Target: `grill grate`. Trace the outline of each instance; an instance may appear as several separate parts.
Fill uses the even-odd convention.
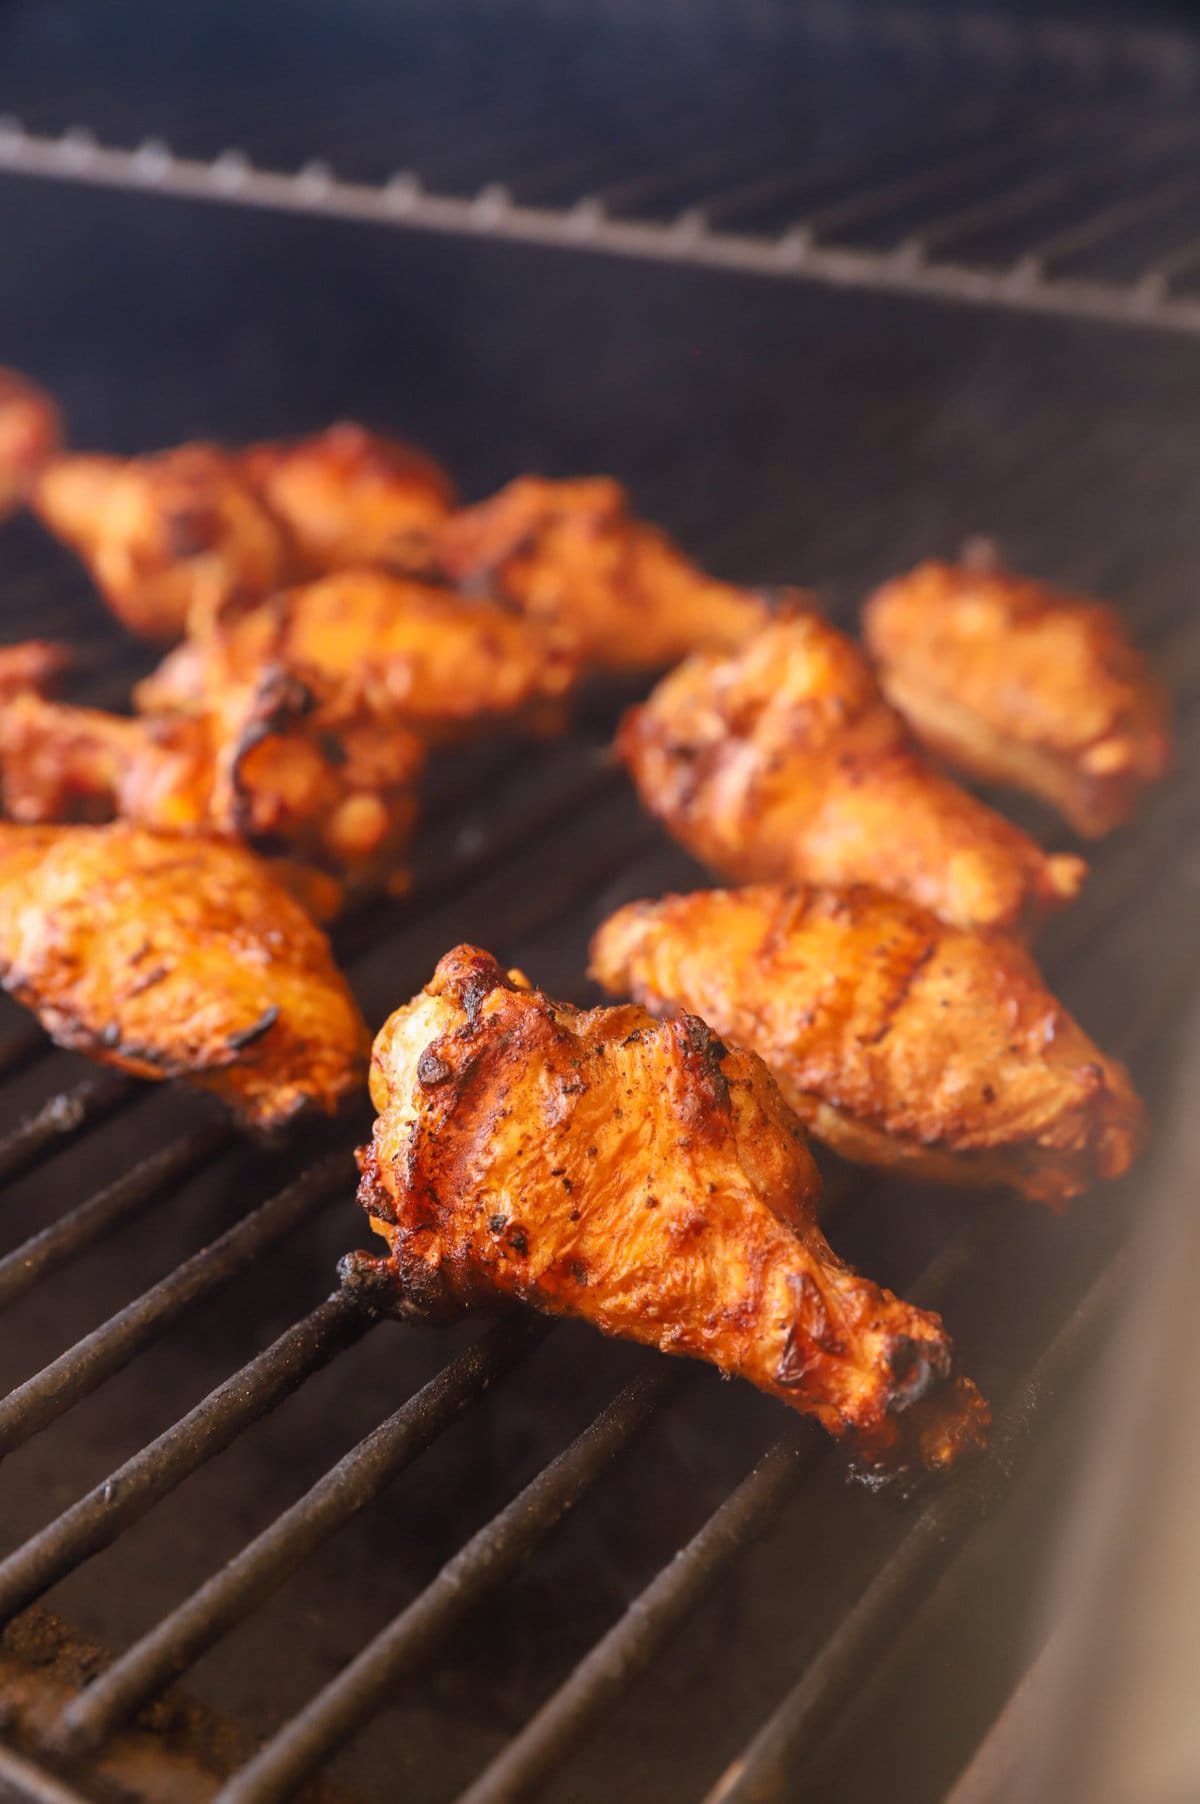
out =
[[[0,135],[0,170],[450,233],[468,233],[852,287],[892,290],[1193,332],[1200,329],[1200,179],[1195,175],[1197,46],[1190,40],[862,5],[749,9],[744,19],[712,6],[681,18],[608,4],[411,15],[386,48],[386,88],[350,55],[343,76],[281,95],[236,73],[215,101],[178,72],[129,67],[99,95],[15,59],[0,96],[10,114]]]
[[[116,1754],[130,1722],[156,1729],[170,1759],[171,1709],[153,1702],[177,1678],[236,1710],[254,1740],[207,1788],[241,1800],[281,1796],[356,1735],[334,1769],[371,1795],[480,1803],[531,1796],[792,1798],[915,1606],[1039,1457],[1029,1425],[1049,1421],[1110,1308],[1131,1204],[1146,1178],[1088,1199],[1068,1229],[1007,1207],[906,1193],[841,1170],[829,1182],[834,1244],[891,1284],[946,1311],[971,1370],[1000,1406],[998,1451],[977,1476],[903,1512],[844,1488],[837,1454],[742,1388],[530,1320],[445,1334],[373,1320],[350,1292],[326,1293],[335,1258],[362,1229],[349,1197],[351,1136],[334,1132],[276,1156],[252,1153],[194,1100],[147,1090],[52,1054],[22,1015],[2,1009],[0,1047],[9,1133],[0,1140],[6,1250],[0,1258],[0,1446],[5,1449],[0,1621],[44,1598],[87,1627],[106,1581],[135,1600],[111,1611],[119,1653],[28,1736],[16,1715],[0,1723],[0,1792],[69,1804],[112,1796]],[[944,334],[958,411],[920,395],[889,413],[873,365],[833,361],[827,403],[815,378],[786,392],[806,431],[789,442],[767,393],[798,343],[757,298],[755,361],[720,363],[728,290],[709,334],[676,285],[659,316],[643,271],[599,271],[593,314],[564,278],[596,369],[572,347],[565,403],[521,385],[521,402],[568,463],[550,419],[565,404],[600,463],[626,455],[701,556],[770,578],[840,571],[856,587],[965,525],[995,525],[1015,556],[1118,594],[1177,690],[1184,775],[1200,753],[1200,626],[1181,604],[1195,567],[1190,438],[1172,413],[1189,347],[1132,345],[1128,386],[1107,366],[1108,411],[1082,397],[1104,358],[1063,363],[1062,339],[1007,339],[995,364],[964,318]],[[491,750],[445,767],[427,812],[417,887],[404,905],[367,908],[341,931],[339,953],[374,1020],[418,985],[447,944],[471,936],[575,996],[587,929],[617,901],[695,881],[695,869],[663,846],[604,757],[613,698],[597,694],[555,753]],[[1155,1095],[1171,1067],[1171,1029],[1193,997],[1195,788],[1181,781],[1158,796],[1135,832],[1099,849],[1084,901],[1047,936],[1048,976]],[[928,64],[931,84],[967,52],[997,83],[1002,68],[1081,84],[1072,150],[1087,90],[1182,146],[1187,68],[1116,39],[991,36],[975,24]],[[639,395],[634,449],[594,397],[634,378],[598,351],[619,281],[641,282],[639,331],[661,343],[694,334],[713,385],[695,431],[689,480],[656,476],[654,426]],[[86,697],[112,703],[127,693],[132,663],[68,564],[20,526],[0,546],[8,634],[61,629],[86,646]],[[154,266],[167,338],[192,316],[170,285],[197,283],[211,258],[223,273],[210,338],[230,346],[263,299],[246,293],[236,210],[198,214]],[[197,384],[150,326],[135,349],[112,340],[102,423],[139,438],[188,417]],[[406,265],[376,248],[321,319],[336,334],[348,303],[419,282],[458,296],[465,266],[416,239]],[[873,229],[887,209],[977,204],[926,179],[915,155],[880,208],[870,169],[828,200],[838,233]],[[651,217],[664,160],[652,145],[649,189],[629,170],[621,205],[685,263],[704,259],[707,237]],[[564,304],[542,265],[507,310],[530,334],[504,353],[525,373]],[[536,66],[495,110],[534,181],[545,173]],[[636,1694],[674,1656],[686,1622],[707,1660],[651,1693],[675,1749],[655,1765]],[[227,194],[255,199],[261,144],[234,94],[219,121],[256,162],[218,165]],[[316,230],[299,217],[270,239],[291,316]],[[503,236],[514,217],[501,195],[473,212],[469,145],[447,224]],[[106,153],[76,139],[68,152],[9,134],[47,172],[102,175]],[[759,159],[764,126],[735,175],[764,205],[790,199],[792,176]],[[176,192],[181,165],[127,149],[119,179]],[[693,205],[701,147],[670,143],[673,205]],[[215,402],[230,435],[273,426],[240,390]],[[69,189],[44,189],[36,234],[79,219]],[[302,211],[337,216],[346,195],[309,168]],[[212,101],[178,110],[202,159],[215,150]],[[563,170],[597,154],[557,119]],[[822,70],[848,50],[816,11]],[[480,440],[475,393],[458,397],[467,452]],[[505,476],[522,458],[521,426],[500,426]],[[467,272],[495,271],[502,248],[471,244]],[[895,324],[888,374],[919,354]],[[129,201],[94,194],[103,233]],[[909,59],[915,39],[893,24],[887,54]],[[441,1731],[391,1707],[413,1694]],[[236,1483],[263,1487],[254,1507],[230,1508]],[[112,119],[144,121],[116,83]],[[703,465],[703,440],[725,432],[723,460]],[[331,137],[313,137],[336,168],[352,162]],[[281,352],[290,385],[312,346]],[[268,1657],[296,1680],[257,1684]],[[42,135],[62,119],[21,102]],[[731,489],[742,457],[762,487]],[[446,402],[416,398],[438,431]],[[137,258],[121,300],[136,316]],[[969,459],[952,421],[971,415]],[[990,139],[974,164],[993,182]],[[47,1222],[51,1197],[81,1199]],[[392,154],[384,119],[372,155]],[[441,105],[449,157],[455,112]],[[478,460],[467,481],[499,479]]]
[[[218,102],[181,69],[167,38],[162,69],[122,63],[82,119],[80,84],[16,52],[0,85],[0,170],[395,226],[474,234],[644,258],[1195,332],[1200,330],[1200,177],[1196,177],[1198,49],[1192,39],[1045,26],[962,13],[853,6],[746,9],[745,19],[714,6],[682,17],[611,4],[411,12],[376,51],[390,72],[382,85],[362,47],[323,42],[333,71],[301,69],[283,98],[267,84],[222,84]]]
[[[197,1661],[498,1381],[551,1332],[545,1324],[514,1320],[469,1345],[214,1575],[142,1636],[59,1715],[41,1758],[71,1763],[95,1755],[133,1714]],[[385,1704],[401,1676],[418,1670],[590,1490],[649,1418],[661,1418],[692,1374],[655,1362],[640,1370],[588,1427],[464,1544],[420,1594],[224,1785],[220,1799],[246,1804],[288,1795]],[[1077,1367],[1111,1308],[1122,1262],[1118,1251],[1046,1353],[1014,1384],[987,1466],[924,1505],[826,1644],[818,1648],[758,1737],[711,1794],[714,1801],[789,1795],[790,1776],[877,1655],[890,1630],[983,1518],[1029,1442],[1029,1392],[1053,1398]],[[464,1804],[530,1796],[572,1755],[716,1581],[834,1456],[817,1437],[789,1430],[756,1464],[463,1795]],[[342,1289],[304,1316],[247,1365],[0,1563],[0,1619],[7,1619],[136,1524],[183,1480],[363,1336],[381,1332],[356,1296]],[[329,1153],[0,1401],[0,1449],[10,1452],[78,1403],[201,1298],[262,1261],[277,1242],[347,1186],[345,1147]],[[0,1266],[0,1304],[10,1304],[184,1177],[218,1159],[232,1138],[223,1123],[192,1127],[9,1254]],[[409,907],[418,916],[472,879],[511,862],[538,835],[606,796],[615,778],[577,754],[561,793],[515,822],[506,840],[459,855]],[[0,1143],[0,1170],[12,1176],[134,1104],[137,1085],[99,1073],[47,1104]],[[624,844],[609,839],[593,865],[577,864],[534,901],[511,893],[505,919],[494,922],[496,940],[507,947],[559,915],[630,857],[645,859],[648,834],[638,822]],[[1112,961],[1113,943],[1097,946],[1097,927],[1122,917],[1138,875],[1122,860],[1098,871],[1089,907],[1063,926],[1058,966]],[[985,1266],[998,1223],[986,1210],[959,1230],[905,1288],[931,1305]],[[1127,1055],[1156,1030],[1174,998],[1169,971],[1119,1047]],[[35,1786],[25,1756],[0,1749],[0,1771],[18,1796],[67,1795]],[[1171,838],[1191,800],[1180,792],[1163,799],[1149,845]],[[1184,696],[1183,741],[1189,756],[1198,731],[1194,646]],[[863,1181],[833,1186],[833,1205],[844,1211]],[[374,939],[369,914],[350,935],[364,955]]]

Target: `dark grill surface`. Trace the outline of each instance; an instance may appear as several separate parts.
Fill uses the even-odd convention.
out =
[[[518,1798],[700,1800],[731,1770],[722,1798],[930,1799],[945,1792],[1022,1668],[1080,1414],[1072,1390],[1118,1295],[1120,1247],[1155,1177],[1154,1160],[1059,1221],[1033,1208],[906,1188],[828,1166],[832,1241],[875,1276],[941,1309],[998,1415],[995,1451],[973,1474],[907,1503],[848,1484],[840,1456],[757,1394],[564,1325],[467,1323],[449,1332],[367,1321],[333,1286],[339,1254],[369,1238],[352,1198],[354,1125],[270,1152],[248,1146],[194,1098],[113,1079],[49,1048],[8,1004],[0,1044],[6,1135],[0,1142],[0,1615],[13,1619],[0,1653],[0,1692],[20,1698],[4,1720],[0,1796],[208,1796],[276,1798],[322,1764],[359,1798]],[[738,274],[563,258],[547,251],[9,178],[0,181],[6,279],[0,294],[0,358],[27,367],[63,396],[79,442],[130,450],[202,433],[239,439],[356,413],[424,439],[477,495],[519,470],[610,469],[705,562],[751,582],[812,581],[846,622],[866,585],[919,556],[988,530],[1014,562],[1116,598],[1178,697],[1181,769],[1131,829],[1096,849],[1086,895],[1042,947],[1050,980],[1159,1105],[1170,1090],[1177,1027],[1194,996],[1196,712],[1200,691],[1194,429],[1179,407],[1200,371],[1188,341],[758,282]],[[432,781],[413,896],[347,921],[338,948],[373,1023],[419,986],[448,945],[472,937],[561,995],[584,997],[585,942],[599,918],[623,899],[704,880],[649,824],[603,753],[620,697],[597,689],[573,732],[550,750],[495,746],[439,765]],[[0,533],[4,634],[65,632],[82,648],[81,694],[118,704],[140,666],[67,557],[22,521]],[[54,1692],[73,1645],[24,1610],[40,1603],[119,1657],[78,1656],[89,1689]],[[175,1677],[237,1733],[160,1705],[131,1742],[121,1726]],[[1026,824],[1061,842],[1055,823],[1028,810]]]

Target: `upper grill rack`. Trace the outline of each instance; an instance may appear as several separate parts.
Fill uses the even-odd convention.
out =
[[[17,1797],[67,1804],[105,1795],[96,1762],[136,1711],[231,1633],[339,1529],[364,1509],[493,1385],[511,1395],[516,1365],[558,1328],[517,1318],[470,1342],[194,1591],[168,1610],[55,1716],[37,1750],[0,1746],[0,1777]],[[463,805],[472,785],[445,779],[438,811],[447,815],[398,942],[386,910],[355,921],[340,948],[361,991],[392,1001],[422,980],[430,958],[468,920],[486,920],[492,945],[513,956],[592,903],[600,884],[652,889],[657,838],[627,805],[615,773],[595,763],[587,733],[564,745],[549,792],[545,761],[493,755],[488,835],[481,839]],[[872,1551],[873,1567],[847,1576],[849,1609],[811,1648],[761,1731],[722,1776],[714,1770],[707,1804],[797,1797],[798,1774],[850,1696],[861,1688],[893,1634],[1023,1466],[1033,1398],[1049,1405],[1087,1357],[1112,1307],[1122,1270],[1119,1212],[1060,1271],[1059,1301],[1082,1295],[1047,1344],[1009,1338],[984,1381],[1002,1403],[992,1457],[973,1474],[932,1496]],[[689,1370],[646,1358],[594,1419],[469,1537],[427,1585],[222,1786],[221,1804],[264,1804],[292,1793],[429,1662],[589,1493],[648,1421],[669,1422],[682,1394],[703,1382]],[[682,1546],[463,1792],[462,1804],[491,1804],[534,1795],[576,1754],[705,1596],[791,1504],[812,1500],[836,1459],[817,1435],[778,1425],[767,1447]],[[0,1620],[7,1620],[145,1520],[176,1488],[358,1343],[389,1334],[353,1290],[340,1289],[284,1329],[276,1339],[0,1561]],[[162,1336],[185,1311],[263,1264],[350,1184],[346,1140],[12,1391],[0,1405],[0,1453],[14,1453]],[[1191,905],[1166,883],[1145,897],[1140,877],[1186,835],[1193,797],[1178,788],[1159,797],[1132,856],[1102,859],[1085,902],[1060,931],[1052,974],[1075,982],[1136,965]],[[0,1260],[0,1309],[38,1292],[77,1255],[221,1156],[233,1136],[208,1122],[193,1125]],[[899,1281],[916,1300],[937,1305],[964,1283],[979,1305],[981,1275],[1020,1283],[1023,1259],[1013,1215],[979,1208]],[[91,1075],[0,1141],[0,1171],[7,1181],[89,1136],[144,1093],[130,1081]],[[1117,985],[1101,1033],[1119,1054],[1143,1058],[1182,1004],[1192,944],[1184,932],[1185,965],[1143,964],[1136,1010]],[[1200,720],[1200,634],[1187,616],[1155,621],[1157,649],[1175,673],[1184,764],[1194,759]],[[870,1184],[835,1185],[833,1203],[850,1227]],[[24,1025],[0,1049],[6,1069],[31,1055]]]
[[[15,55],[0,83],[0,170],[329,216],[545,244],[1195,332],[1200,329],[1200,125],[1196,115],[1197,47],[1187,40],[1008,22],[980,14],[846,6],[748,9],[738,22],[714,7],[689,17],[686,37],[670,13],[637,18],[629,8],[564,5],[507,13],[480,7],[469,24],[417,10],[380,52],[387,83],[351,62],[289,84],[285,101],[266,86],[223,88],[219,104],[178,71],[152,80],[135,68],[81,105],[78,85],[29,72]]]

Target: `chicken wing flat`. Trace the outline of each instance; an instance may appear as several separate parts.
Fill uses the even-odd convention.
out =
[[[1010,929],[1028,926],[1075,895],[1087,869],[1077,857],[1047,855],[1025,834],[927,765],[900,718],[885,701],[860,649],[813,612],[794,611],[772,622],[730,656],[696,654],[663,679],[645,704],[625,715],[616,743],[646,805],[687,849],[718,871],[739,881],[813,882],[837,886],[863,882],[915,901],[954,925]]]
[[[514,721],[545,730],[562,724],[566,701],[577,679],[577,661],[550,632],[494,604],[466,599],[452,591],[370,569],[347,570],[279,594],[262,603],[229,607],[205,629],[177,647],[135,693],[138,707],[151,711],[204,709],[226,688],[251,684],[266,667],[316,673],[351,702],[361,695],[380,715],[406,722],[425,739],[457,739],[473,729]]]
[[[912,905],[873,890],[761,887],[669,897],[623,907],[601,927],[592,944],[592,973],[612,993],[629,993],[656,1014],[676,1007],[703,1015],[718,1032],[760,1054],[807,1128],[848,1160],[951,1183],[1007,1186],[1030,1198],[1058,1207],[1096,1180],[1124,1174],[1140,1147],[1143,1111],[1123,1066],[1104,1056],[1047,989],[1027,950],[1010,938],[955,929]]]
[[[558,482],[523,476],[490,499],[452,515],[435,538],[439,569],[455,584],[485,594],[574,637],[584,662],[614,669],[658,668],[701,648],[725,649],[736,645],[767,616],[762,599],[707,576],[690,564],[664,534],[633,517],[623,488],[605,477]]]
[[[57,407],[42,390],[15,371],[0,367],[0,520],[26,501],[43,466],[56,452],[61,441],[61,423]]]
[[[258,444],[239,454],[241,471],[275,515],[286,524],[308,568],[314,572],[398,559],[408,563],[427,555],[428,535],[455,503],[455,491],[447,473],[421,451],[352,422],[343,422],[300,440]]]
[[[800,1125],[757,1056],[727,1048],[694,1016],[660,1023],[632,1005],[584,1012],[553,1001],[473,947],[461,946],[443,958],[426,990],[392,1015],[374,1042],[370,1094],[379,1113],[371,1146],[362,1150],[360,1200],[392,1251],[380,1274],[411,1300],[435,1312],[509,1297],[737,1374],[856,1443],[869,1458],[909,1454],[938,1467],[981,1438],[988,1414],[973,1385],[951,1376],[951,1349],[940,1320],[854,1274],[829,1249],[812,1216],[819,1181]]]
[[[183,1078],[215,1094],[257,1128],[276,1128],[308,1108],[331,1112],[361,1085],[367,1066],[370,1033],[319,929],[245,848],[201,838],[178,838],[119,823],[106,827],[29,827],[0,823],[0,982],[35,1014],[56,1043],[144,1078]]]
[[[221,712],[129,718],[18,694],[0,713],[0,781],[6,814],[20,822],[127,820],[165,832],[215,835],[246,842],[264,854],[286,859],[289,879],[323,917],[337,910],[344,888],[353,892],[398,886],[417,814],[415,786],[425,754],[422,742],[397,723],[383,723],[365,710],[349,711],[295,679],[269,671],[254,688],[227,691]]]
[[[285,526],[271,513],[231,458],[213,446],[195,445],[129,460],[101,455],[62,455],[48,462],[32,492],[32,506],[45,525],[79,553],[112,611],[131,632],[153,640],[172,641],[182,636],[193,613],[204,614],[241,595],[265,596],[300,575],[299,555]]]
[[[984,779],[1026,790],[1052,803],[1078,832],[1093,838],[1107,833],[1128,817],[1144,789],[1165,774],[1171,762],[1170,702],[1166,689],[1150,673],[1113,609],[1004,571],[929,562],[882,587],[866,605],[863,631],[889,699],[923,742],[950,762]]]

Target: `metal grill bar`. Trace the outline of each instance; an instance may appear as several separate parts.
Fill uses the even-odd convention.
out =
[[[216,1804],[265,1804],[285,1797],[382,1707],[394,1682],[405,1672],[413,1670],[484,1597],[498,1587],[595,1482],[646,1421],[682,1384],[685,1373],[665,1362],[637,1376],[590,1425],[447,1563],[434,1581],[329,1685],[222,1788]]]
[[[7,1182],[34,1163],[44,1154],[52,1153],[63,1140],[103,1120],[133,1100],[138,1090],[132,1079],[113,1072],[101,1072],[85,1078],[70,1090],[52,1097],[14,1130],[0,1139],[0,1183]]]
[[[273,1344],[226,1380],[177,1422],[0,1563],[0,1623],[7,1620],[86,1559],[107,1546],[198,1467],[231,1443],[241,1432],[298,1387],[308,1375],[368,1330],[371,1321],[347,1292],[339,1291],[286,1331]]]
[[[47,1051],[47,1041],[43,1031],[36,1022],[24,1021],[10,1032],[0,1044],[0,1079],[6,1078],[19,1069],[25,1069]]]
[[[223,1124],[203,1125],[156,1153],[0,1259],[0,1309],[7,1308],[45,1276],[151,1202],[165,1188],[183,1180],[222,1152],[233,1141],[232,1129]]]
[[[277,1194],[192,1257],[0,1401],[0,1454],[12,1451],[94,1389],[196,1301],[233,1279],[267,1248],[348,1183],[345,1154],[339,1152],[323,1158],[311,1171]]]
[[[459,236],[489,236],[523,243],[733,271],[785,280],[812,280],[841,288],[894,291],[959,302],[1194,334],[1200,332],[1200,302],[1141,285],[1094,278],[1047,281],[1020,259],[1008,269],[995,270],[915,257],[909,245],[881,253],[855,245],[814,243],[804,229],[765,237],[705,230],[703,215],[687,209],[687,230],[639,219],[611,219],[588,195],[561,209],[518,204],[497,184],[489,183],[472,197],[426,192],[409,171],[380,186],[331,178],[316,184],[296,174],[256,169],[245,156],[225,154],[211,162],[175,157],[158,145],[153,156],[64,136],[58,139],[12,130],[0,134],[0,169],[13,175],[69,181]]]
[[[504,1374],[549,1331],[549,1324],[523,1314],[506,1319],[493,1332],[459,1354],[385,1422],[366,1437],[296,1503],[108,1669],[64,1711],[54,1739],[64,1753],[78,1755],[92,1750],[149,1698],[164,1687],[277,1587],[309,1554],[376,1495],[498,1377]]]
[[[460,1798],[460,1804],[505,1804],[534,1795],[646,1668],[657,1652],[729,1567],[768,1526],[813,1463],[813,1446],[790,1434],[775,1442],[743,1481],[676,1556],[643,1591],[558,1690]]]
[[[1035,1720],[1037,1707],[1048,1695],[1058,1648],[1057,1636],[1052,1635],[1032,1663],[967,1767],[961,1774],[944,1804],[1000,1804],[1016,1795],[1014,1788],[1019,1771],[1019,1761],[1028,1741],[1029,1731]]]
[[[1075,1376],[1116,1304],[1125,1278],[1127,1259],[1123,1252],[1114,1259],[1017,1389],[993,1428],[988,1455],[925,1506],[874,1580],[750,1745],[711,1791],[705,1804],[762,1804],[795,1796],[794,1777],[802,1759],[850,1696],[874,1654],[884,1647],[919,1595],[924,1595],[995,1500],[997,1472],[1009,1479],[1020,1467],[1029,1449],[1030,1397],[1036,1397],[1039,1416]]]
[[[664,1568],[505,1749],[460,1797],[459,1804],[504,1804],[536,1793],[593,1727],[603,1711],[627,1689],[722,1572],[753,1538],[766,1532],[775,1513],[791,1493],[833,1454],[835,1444],[822,1437],[800,1441],[795,1430],[775,1443],[744,1482],[725,1500],[670,1565]],[[913,1302],[932,1308],[951,1281],[985,1245],[992,1228],[974,1221],[959,1230],[904,1291]]]
[[[23,1804],[90,1804],[84,1796],[66,1783],[0,1743],[0,1797],[16,1800]]]

